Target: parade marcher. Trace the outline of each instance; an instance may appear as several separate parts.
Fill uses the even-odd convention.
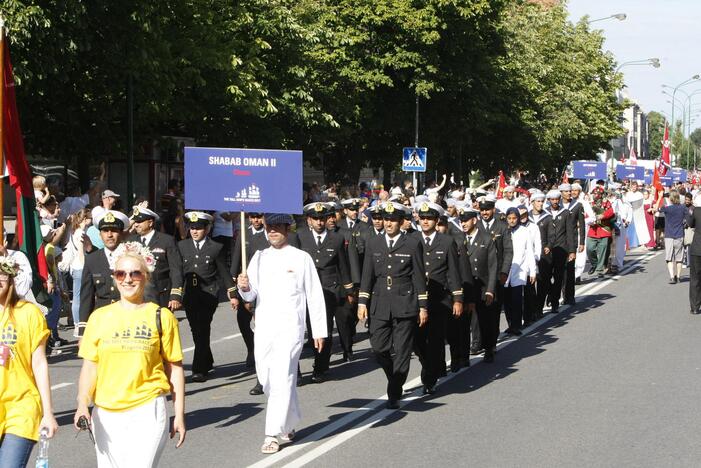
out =
[[[344,248],[347,257],[351,283],[353,287],[350,302],[347,295],[341,295],[341,305],[336,308],[335,321],[343,351],[343,362],[351,362],[353,358],[353,339],[355,335],[357,322],[357,289],[359,289],[362,264],[357,246],[357,237],[352,230],[342,226],[343,219],[339,219],[343,209],[338,203],[331,202],[327,203],[331,211],[335,210],[335,216],[327,217],[327,231],[342,236],[344,240]]]
[[[86,256],[82,274],[80,293],[80,303],[78,329],[78,335],[82,336],[86,324],[91,313],[96,309],[115,302],[119,299],[119,293],[112,280],[112,273],[114,269],[115,251],[125,237],[129,224],[129,219],[121,212],[109,210],[101,213],[93,219],[105,248],[94,249]]]
[[[478,228],[481,229],[491,237],[494,242],[497,252],[497,259],[498,279],[496,296],[490,307],[496,315],[496,328],[492,322],[486,327],[480,327],[482,345],[486,350],[485,339],[491,342],[496,342],[499,332],[499,323],[504,297],[504,291],[503,289],[511,269],[513,254],[513,249],[509,234],[509,229],[507,224],[503,221],[495,216],[495,204],[496,200],[493,196],[487,195],[479,203],[481,220],[478,224]],[[481,332],[488,328],[494,336],[487,338]]]
[[[421,378],[424,394],[433,394],[438,378],[445,370],[445,354],[446,327],[451,316],[459,319],[463,313],[463,299],[462,280],[457,245],[452,237],[436,232],[436,226],[439,218],[444,212],[441,206],[434,203],[424,202],[417,209],[420,221],[428,296],[428,314],[430,318],[427,324],[416,332],[414,343],[414,349],[422,364]],[[451,366],[459,366],[459,360],[451,361]]]
[[[610,202],[604,198],[604,190],[600,187],[596,187],[592,193],[592,207],[596,220],[589,225],[587,240],[587,250],[590,266],[589,274],[597,274],[598,277],[603,277],[606,265],[606,255],[608,244],[613,232],[613,227],[612,223],[615,217],[615,213]]]
[[[540,239],[542,247],[539,261],[537,262],[536,299],[532,312],[529,310],[528,314],[534,321],[542,318],[543,314],[544,302],[550,287],[550,281],[552,274],[552,250],[551,243],[553,235],[553,225],[550,221],[550,213],[544,208],[545,194],[540,191],[531,195],[531,206],[530,217],[533,223],[538,226],[540,233]],[[526,305],[527,309],[530,304],[527,301]]]
[[[369,228],[370,227],[366,224],[359,221],[358,216],[361,203],[361,198],[351,198],[347,199],[344,199],[340,202],[343,208],[344,215],[343,221],[340,227],[348,229],[352,232],[355,232],[360,230]]]
[[[24,468],[27,464],[33,447],[40,435],[40,431],[45,430],[48,438],[52,438],[58,428],[53,412],[50,380],[46,352],[46,344],[49,333],[44,316],[37,306],[21,299],[17,292],[14,281],[20,271],[19,266],[14,260],[3,255],[0,259],[0,466]]]
[[[182,260],[176,244],[172,236],[154,230],[155,223],[160,217],[149,208],[135,207],[132,217],[135,232],[130,239],[148,247],[155,257],[156,263],[154,272],[150,275],[151,280],[146,287],[145,296],[146,300],[168,308],[172,311],[178,310],[181,306],[182,300]]]
[[[631,206],[626,197],[627,190],[623,186],[616,195],[616,199],[614,207],[614,211],[616,214],[617,223],[617,228],[614,233],[615,235],[615,246],[614,255],[611,268],[611,273],[616,273],[623,268],[628,240],[628,235],[631,231],[629,227],[633,219],[633,211]]]
[[[584,201],[580,200],[580,196],[582,188],[580,184],[574,183],[569,186],[570,190],[561,192],[563,194],[562,203],[571,213],[570,219],[574,225],[574,229],[577,239],[577,244],[576,257],[574,261],[568,262],[564,287],[564,303],[572,305],[575,303],[575,285],[578,284],[586,262],[586,255],[585,248],[587,231],[586,230],[586,219],[587,212]]]
[[[266,454],[278,452],[280,443],[278,437],[284,442],[292,440],[301,417],[296,388],[298,364],[303,345],[306,326],[306,310],[308,309],[315,349],[321,352],[327,334],[326,311],[322,286],[313,261],[309,254],[288,244],[289,229],[293,221],[289,215],[277,214],[266,214],[265,221],[270,248],[256,252],[251,261],[247,274],[239,274],[237,281],[239,295],[247,302],[257,301],[256,312],[255,355],[257,375],[268,398],[265,429],[266,436],[261,451]]]
[[[398,203],[387,202],[382,205],[382,213],[384,220],[384,235],[371,237],[366,246],[359,298],[358,315],[359,320],[369,320],[370,343],[380,365],[388,378],[387,392],[388,398],[387,407],[391,409],[399,408],[398,400],[402,397],[404,383],[408,375],[417,319],[420,327],[424,326],[428,320],[426,282],[422,245],[416,236],[401,235],[400,226],[409,209]]]
[[[512,335],[520,336],[523,324],[524,286],[529,283],[534,285],[536,278],[536,263],[533,243],[530,230],[523,226],[520,221],[520,213],[518,208],[508,208],[506,214],[506,221],[509,227],[509,235],[513,250],[512,262],[509,274],[504,286],[504,303],[508,326],[506,333]]]
[[[78,353],[83,360],[79,381],[77,408],[74,418],[75,428],[81,429],[80,418],[86,418],[92,426],[98,467],[155,467],[165,446],[169,422],[166,406],[166,394],[171,393],[175,414],[170,436],[180,433],[176,448],[182,445],[186,434],[184,414],[184,374],[182,364],[183,357],[178,329],[178,321],[169,310],[146,300],[144,293],[156,260],[148,248],[137,242],[125,242],[116,249],[113,278],[119,292],[119,301],[96,310],[89,318]],[[94,406],[91,416],[89,407],[92,402]]]
[[[238,327],[247,349],[246,367],[255,368],[254,347],[254,334],[251,324],[255,311],[255,303],[247,303],[241,300],[237,293],[232,303],[235,310]],[[256,252],[270,246],[265,231],[262,213],[252,212],[247,214],[249,225],[240,229],[245,231],[246,263],[250,264],[251,259]],[[234,244],[232,255],[230,274],[235,281],[242,269],[242,251],[241,244],[242,234],[239,233]],[[263,394],[262,384],[257,380],[253,388],[248,392],[252,395],[259,395]]]
[[[544,277],[544,286],[539,293],[539,303],[545,303],[545,296],[549,297],[552,313],[558,313],[559,305],[567,262],[574,259],[576,255],[576,234],[574,230],[575,223],[570,221],[570,212],[565,208],[561,206],[561,192],[557,190],[551,190],[545,195],[550,204],[549,213],[549,221],[552,226],[552,235],[549,240],[552,256],[552,262],[551,273],[548,277]]]
[[[485,353],[483,362],[493,362],[499,331],[500,310],[493,305],[496,296],[499,268],[497,252],[495,242],[486,230],[477,227],[481,222],[479,212],[469,207],[460,210],[461,225],[465,235],[465,247],[467,252],[464,267],[470,270],[474,283],[472,288],[464,287],[466,294],[465,301],[475,302],[482,343]],[[465,331],[467,345],[469,349],[469,322],[468,327]],[[449,342],[452,355],[455,350],[449,332]],[[467,277],[466,273],[463,278]]]
[[[519,205],[519,201],[515,197],[515,187],[508,185],[502,190],[503,198],[496,200],[495,205],[496,210],[503,215],[504,215],[509,208],[516,207]]]
[[[527,208],[523,205],[518,207],[521,226],[528,231],[528,238],[534,256],[536,267],[536,280],[538,276],[538,264],[541,258],[543,247],[543,243],[541,239],[541,230],[539,226],[531,220]],[[537,298],[536,281],[532,282],[528,281],[524,286],[523,320],[524,326],[528,326],[535,321],[538,301]]]
[[[213,220],[212,216],[202,212],[192,211],[184,214],[189,224],[190,239],[182,239],[177,246],[183,262],[184,296],[182,304],[185,310],[192,334],[195,348],[193,357],[191,378],[193,382],[205,382],[209,371],[213,369],[213,357],[210,346],[211,323],[218,304],[220,280],[224,285],[233,308],[233,299],[236,289],[223,259],[220,254],[221,245],[206,237]]]
[[[87,208],[82,208],[69,218],[72,233],[66,245],[59,266],[59,270],[69,273],[72,279],[72,293],[71,310],[73,323],[75,327],[74,335],[78,336],[78,324],[80,321],[79,309],[80,311],[80,290],[82,277],[82,273],[85,261],[86,251],[91,250],[92,246],[89,238],[86,233],[87,228],[92,224],[92,218],[91,211]]]
[[[630,248],[634,248],[638,246],[647,244],[650,240],[644,208],[644,196],[639,190],[637,181],[633,180],[629,183],[630,190],[625,196],[625,201],[630,204],[632,212],[631,221],[629,225],[627,236]]]
[[[654,226],[655,222],[655,202],[654,197],[649,189],[642,189],[643,197],[643,209],[645,213],[645,217],[648,233],[650,240],[645,246],[650,250],[652,250],[656,247],[655,230]]]
[[[346,340],[351,332],[345,328],[350,326],[341,306],[343,296],[351,304],[355,300],[344,236],[338,233],[327,230],[327,219],[336,215],[328,203],[315,202],[305,206],[302,211],[311,220],[311,229],[304,229],[298,232],[298,248],[309,254],[313,261],[323,289],[326,310],[327,338],[322,349],[315,351],[314,369],[311,379],[312,383],[322,383],[329,368],[332,343],[332,334],[334,317],[338,317],[339,327],[343,329]],[[350,344],[345,342],[344,352]]]

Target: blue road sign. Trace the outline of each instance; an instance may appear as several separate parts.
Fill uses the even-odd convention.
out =
[[[403,149],[402,170],[408,172],[425,172],[427,165],[427,148],[419,147],[408,147]]]
[[[187,209],[254,212],[275,212],[299,215],[302,211],[302,151],[189,147],[185,147],[185,201]]]

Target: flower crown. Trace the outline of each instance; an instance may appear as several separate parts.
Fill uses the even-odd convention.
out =
[[[6,274],[10,276],[10,277],[14,277],[18,274],[19,270],[19,266],[15,260],[9,257],[5,256],[0,256],[0,273]]]
[[[155,270],[156,262],[156,258],[148,247],[138,242],[122,242],[115,250],[115,262],[128,253],[132,253],[142,257],[145,261],[148,270],[151,274]]]

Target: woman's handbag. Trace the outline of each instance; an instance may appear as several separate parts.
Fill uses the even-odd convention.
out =
[[[692,244],[694,236],[695,229],[693,228],[686,227],[684,230],[684,235],[683,242],[684,246],[688,246]]]

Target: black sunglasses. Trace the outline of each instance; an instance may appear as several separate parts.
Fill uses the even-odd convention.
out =
[[[138,282],[144,280],[144,273],[140,271],[136,270],[137,271],[114,270],[114,278],[118,281],[122,283],[126,278],[128,274],[132,280]]]

